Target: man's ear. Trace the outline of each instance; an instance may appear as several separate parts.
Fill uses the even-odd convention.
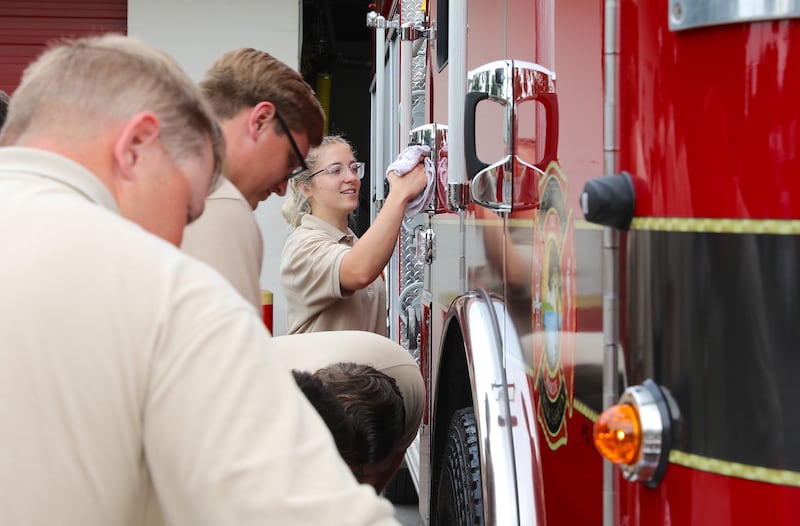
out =
[[[156,115],[151,112],[142,112],[131,117],[123,127],[114,145],[114,158],[123,178],[132,180],[136,174],[136,170],[151,147],[158,144],[160,129],[160,124]]]
[[[259,134],[265,130],[267,126],[271,126],[274,119],[276,109],[275,108],[274,104],[268,101],[263,101],[259,103],[251,110],[248,121],[248,129],[253,139],[257,139]]]

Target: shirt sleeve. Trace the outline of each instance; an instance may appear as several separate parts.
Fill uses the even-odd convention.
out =
[[[208,264],[225,277],[243,297],[251,303],[260,312],[261,306],[261,297],[260,276],[263,258],[263,239],[252,212],[244,202],[231,198],[215,198],[206,200],[203,214],[185,229],[181,249],[186,253]]]
[[[346,464],[341,459],[326,427],[276,356],[272,340],[256,315],[234,293],[220,294],[218,288],[198,286],[202,277],[183,272],[187,285],[181,300],[171,306],[152,364],[143,417],[145,454],[160,505],[170,525],[343,524],[352,525],[396,525],[391,504],[376,496],[371,486],[358,485]]]

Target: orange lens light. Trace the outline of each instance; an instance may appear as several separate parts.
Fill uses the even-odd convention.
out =
[[[595,445],[600,454],[613,463],[618,464],[634,464],[640,458],[642,439],[641,426],[636,408],[629,404],[618,404],[610,407],[602,412],[595,423],[593,436]]]

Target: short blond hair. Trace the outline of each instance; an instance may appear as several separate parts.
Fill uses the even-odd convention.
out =
[[[149,111],[158,117],[160,124],[160,142],[177,163],[200,156],[210,141],[213,153],[215,178],[221,169],[224,158],[224,141],[219,124],[197,86],[168,54],[130,37],[112,34],[57,41],[25,69],[20,85],[11,99],[8,115],[0,139],[2,145],[14,144],[27,135],[66,133],[78,136],[82,133],[97,133],[97,121],[110,120],[124,121],[140,112]]]
[[[225,53],[213,63],[200,83],[201,90],[211,105],[217,117],[222,121],[232,118],[244,108],[254,107],[261,102],[267,101],[273,103],[289,128],[297,132],[305,132],[311,147],[321,144],[324,128],[325,114],[313,90],[298,72],[268,53],[251,48],[239,48]],[[280,135],[286,133],[279,125],[274,130]]]

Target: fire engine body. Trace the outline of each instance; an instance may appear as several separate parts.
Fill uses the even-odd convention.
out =
[[[428,388],[428,402],[418,439],[405,459],[419,494],[420,511],[427,524],[791,524],[800,510],[800,416],[793,410],[800,399],[800,278],[800,60],[800,6],[741,8],[723,1],[647,2],[547,1],[414,0],[394,3],[367,18],[376,31],[376,77],[373,93],[373,180],[381,181],[385,165],[408,143],[429,144],[436,169],[436,189],[427,209],[404,222],[396,255],[389,268],[390,333],[417,357]],[[603,409],[616,403],[636,407],[643,449],[632,462],[613,467],[596,450],[592,430]],[[373,191],[376,213],[386,189],[379,183]]]

